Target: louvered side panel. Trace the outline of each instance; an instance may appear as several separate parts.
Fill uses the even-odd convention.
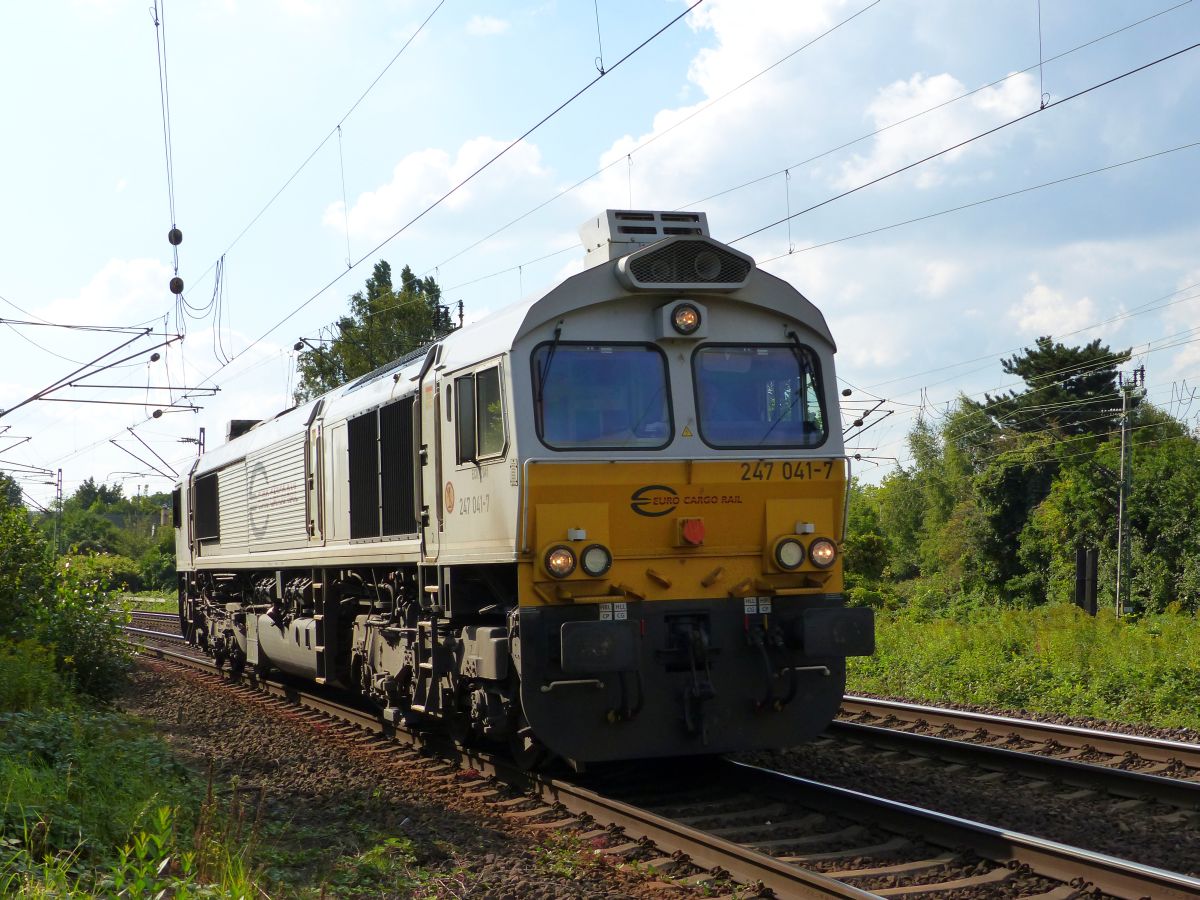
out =
[[[307,544],[304,453],[305,443],[304,433],[299,433],[260,451],[247,459],[249,506],[249,527],[252,552],[303,547]]]
[[[379,412],[381,485],[382,530],[384,535],[400,535],[415,534],[417,530],[414,491],[412,413],[414,398],[409,397],[383,407]]]
[[[350,535],[352,539],[378,537],[381,533],[379,492],[378,416],[375,410],[348,420]]]
[[[240,461],[217,472],[220,541],[203,544],[203,555],[208,557],[246,552],[248,540],[248,528],[245,461]]]

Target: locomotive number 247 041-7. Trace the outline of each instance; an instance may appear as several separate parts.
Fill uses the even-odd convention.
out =
[[[781,461],[766,461],[746,462],[740,463],[740,480],[748,481],[797,480],[830,479],[834,470],[834,460],[785,460]]]

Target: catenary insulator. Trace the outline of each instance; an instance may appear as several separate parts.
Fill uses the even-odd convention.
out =
[[[168,238],[170,245],[177,246],[181,244],[183,239],[182,231],[177,228],[171,228],[168,233]]]
[[[184,283],[182,278],[175,276],[170,281],[169,286],[172,293],[177,295],[181,295],[184,289]]]

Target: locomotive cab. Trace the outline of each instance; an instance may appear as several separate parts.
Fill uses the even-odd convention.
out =
[[[841,444],[832,342],[821,313],[789,285],[755,268],[751,259],[709,238],[702,214],[627,214],[612,210],[594,229],[611,237],[607,244],[593,234],[592,267],[563,286],[604,300],[573,308],[554,292],[533,306],[511,353],[525,383],[513,385],[524,412],[522,492],[519,563],[521,702],[534,732],[562,756],[585,760],[711,752],[795,744],[820,732],[837,711],[844,685],[846,656],[873,652],[873,613],[844,607],[841,556],[850,468]]]

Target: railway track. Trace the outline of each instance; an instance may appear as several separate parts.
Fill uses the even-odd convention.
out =
[[[1200,810],[1200,745],[1185,742],[901,702],[846,696],[839,717],[827,732],[834,739],[851,741],[882,752],[899,752],[955,764],[965,764],[1085,789],[1098,790],[1119,797],[1162,802],[1183,809]]]
[[[380,721],[372,711],[296,686],[266,680],[253,686],[228,684],[231,691],[303,709],[307,715],[354,729],[380,753],[441,757],[449,777],[478,779],[468,792],[493,804],[504,815],[535,828],[569,830],[598,852],[635,861],[681,883],[727,885],[726,877],[742,883],[738,896],[748,896],[747,889],[784,897],[1022,897],[1055,900],[1103,896],[1126,898],[1200,898],[1200,880],[798,777],[724,759],[627,764],[587,775],[566,777],[525,773],[489,752],[459,748],[441,733],[395,728]],[[212,663],[161,644],[144,647],[144,652],[174,664],[201,669],[219,677]]]
[[[136,637],[140,640],[169,645],[185,646],[185,639],[179,631],[179,616],[173,613],[161,613],[137,610],[130,613],[130,623],[124,626],[125,633]]]

